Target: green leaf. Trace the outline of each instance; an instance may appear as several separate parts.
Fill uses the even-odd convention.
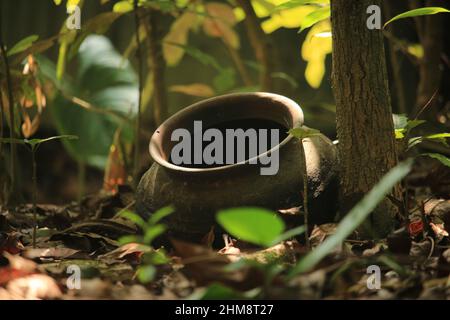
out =
[[[137,77],[129,62],[123,63],[123,58],[114,48],[111,43],[105,36],[91,35],[83,42],[77,55],[77,71],[73,79],[67,74],[63,80],[55,83],[58,89],[64,90],[64,92],[59,92],[49,106],[56,128],[60,134],[73,134],[79,137],[79,141],[63,141],[64,145],[72,157],[81,162],[103,169],[105,167],[114,135],[118,128],[122,127],[121,138],[124,143],[132,143],[134,131],[129,122],[136,116],[139,95]],[[47,60],[46,68],[41,71],[48,79],[56,79],[54,66]],[[82,101],[81,105],[75,101]],[[41,58],[39,62],[47,59]]]
[[[25,143],[29,144],[32,148],[34,148],[39,145],[53,140],[60,140],[64,139],[69,140],[74,140],[78,139],[78,137],[73,135],[61,135],[57,136],[53,136],[48,138],[40,139],[37,138],[33,139],[24,139]]]
[[[301,6],[306,5],[312,5],[329,4],[329,0],[291,0],[280,4],[275,7],[274,12],[291,9]]]
[[[8,138],[0,138],[0,142],[2,143],[11,144],[23,144],[25,145],[27,143],[25,139]]]
[[[140,237],[133,235],[126,235],[128,236],[123,236],[118,239],[118,241],[120,245],[124,245],[130,243],[137,243],[141,242],[140,239],[141,241]]]
[[[427,139],[439,139],[450,138],[450,133],[437,133],[439,134],[434,134],[426,136],[424,137]]]
[[[397,15],[385,23],[383,27],[384,28],[390,23],[397,20],[412,17],[414,17],[426,15],[432,15],[440,13],[449,13],[450,11],[450,10],[440,7],[423,7],[425,8],[420,8],[407,11],[398,15]]]
[[[125,218],[131,221],[137,225],[142,229],[145,230],[145,229],[147,226],[147,225],[144,219],[143,219],[137,214],[131,211],[127,210],[120,214],[120,216]]]
[[[405,135],[406,130],[404,129],[395,129],[395,138],[398,139],[402,139],[406,136]]]
[[[416,119],[414,120],[410,120],[407,122],[406,129],[409,131],[416,127],[425,123],[426,121],[424,120],[420,120]]]
[[[440,161],[443,164],[448,167],[450,167],[450,159],[447,157],[443,155],[435,153],[425,153],[420,155],[425,156],[427,156],[435,159]]]
[[[138,268],[137,273],[137,277],[140,282],[144,284],[150,283],[154,278],[156,274],[156,269],[154,266],[150,265],[145,265],[147,266],[142,266]]]
[[[314,136],[320,135],[320,131],[315,129],[305,127],[302,127],[298,128],[290,129],[288,133],[295,137],[295,138],[302,139]]]
[[[35,42],[40,37],[37,35],[31,35],[21,40],[17,43],[9,50],[7,52],[7,56],[10,56],[21,52],[26,50],[32,46],[33,42]]]
[[[159,225],[150,226],[146,231],[144,236],[144,240],[143,240],[145,244],[151,244],[155,238],[156,238],[161,235],[167,230],[166,226],[165,226],[161,224],[157,224]]]
[[[239,207],[241,208],[236,208],[219,211],[216,217],[219,224],[228,232],[233,236],[249,242],[263,246],[270,246],[281,234],[284,230],[285,226],[283,220],[273,212],[265,209],[253,207]]]
[[[272,245],[274,245],[294,237],[295,236],[302,234],[305,232],[306,228],[303,224],[302,226],[297,227],[289,230],[285,232],[279,236],[273,241]]]
[[[113,12],[124,13],[125,13],[129,12],[133,10],[133,5],[130,1],[126,0],[122,1],[120,1],[113,5]]]
[[[167,206],[158,210],[149,217],[148,222],[149,225],[154,225],[160,221],[164,218],[171,214],[175,211],[175,208],[172,206]]]
[[[363,199],[344,217],[337,227],[336,232],[315,249],[308,254],[293,268],[289,274],[290,277],[294,276],[299,273],[310,271],[314,267],[335,248],[343,243],[343,242],[358,226],[362,224],[369,215],[376,207],[381,202],[394,186],[397,183],[407,175],[410,171],[413,163],[412,159],[408,159],[392,169],[375,185],[369,193],[365,195]]]
[[[329,5],[318,9],[312,12],[305,17],[301,23],[299,33],[317,23],[330,17],[330,13],[331,13]]]
[[[406,115],[404,114],[392,114],[392,116],[395,130],[396,129],[405,129],[407,125],[408,121],[408,119]]]

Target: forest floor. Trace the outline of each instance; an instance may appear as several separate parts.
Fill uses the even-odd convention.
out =
[[[172,239],[172,247],[166,249],[169,260],[156,266],[155,280],[143,285],[136,276],[136,269],[144,263],[142,257],[150,249],[134,242],[121,246],[117,240],[120,236],[135,234],[138,229],[132,222],[120,216],[123,209],[132,207],[135,198],[131,189],[123,187],[114,195],[97,194],[85,198],[82,202],[62,206],[41,204],[37,206],[38,224],[36,248],[32,246],[33,209],[31,204],[10,208],[0,207],[0,299],[202,299],[225,298],[312,299],[450,299],[450,189],[450,173],[447,169],[430,160],[417,164],[406,180],[408,192],[408,218],[399,223],[398,230],[385,239],[375,241],[349,240],[322,261],[312,272],[301,274],[288,280],[283,272],[274,272],[293,265],[309,250],[297,240],[286,241],[267,249],[257,249],[225,236],[223,249],[211,248],[213,233],[206,235],[204,244],[193,244]],[[314,226],[310,239],[313,249],[321,244],[336,229],[336,224]],[[380,267],[380,279],[374,277],[373,265]],[[237,264],[241,257],[256,263]],[[81,271],[81,281],[77,282],[77,270]]]

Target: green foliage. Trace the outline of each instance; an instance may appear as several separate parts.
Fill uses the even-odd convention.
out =
[[[119,239],[119,243],[124,244],[134,242],[139,243],[150,246],[154,239],[164,233],[166,229],[165,225],[158,223],[163,219],[169,215],[174,212],[174,208],[170,206],[160,209],[151,215],[147,221],[132,211],[126,210],[119,215],[131,221],[141,228],[144,233],[144,236],[140,236],[134,235],[126,236]]]
[[[7,55],[10,56],[24,51],[31,47],[33,43],[39,39],[39,36],[37,35],[31,35],[21,40],[15,44],[12,48],[7,51]]]
[[[63,143],[71,156],[81,162],[101,168],[105,167],[109,152],[109,148],[113,141],[114,134],[118,128],[122,128],[122,139],[130,144],[133,140],[133,130],[129,123],[136,116],[138,103],[138,92],[137,77],[129,62],[124,63],[120,54],[116,52],[109,40],[103,36],[91,35],[83,42],[77,55],[78,69],[73,81],[67,74],[61,81],[57,80],[54,64],[45,59],[38,59],[41,65],[42,73],[54,82],[56,86],[60,90],[51,104],[50,108],[57,130],[62,134],[75,134],[80,137],[80,141],[70,141]]]
[[[425,156],[427,156],[435,159],[438,160],[444,165],[448,167],[450,167],[450,159],[446,157],[443,155],[435,153],[425,153],[420,155]]]
[[[37,151],[38,147],[43,143],[45,143],[54,140],[63,140],[61,139],[69,140],[73,140],[78,139],[78,137],[73,135],[61,135],[59,136],[53,136],[48,138],[40,139],[34,138],[36,139],[27,139],[5,138],[1,138],[0,136],[0,142],[3,143],[7,143],[11,144],[12,143],[17,144],[28,145],[29,146],[31,151]]]
[[[130,243],[138,243],[142,245],[142,249],[144,253],[142,257],[142,262],[137,271],[137,277],[140,282],[147,283],[153,281],[157,271],[156,266],[166,264],[170,261],[164,250],[160,249],[158,250],[154,250],[150,247],[155,238],[167,231],[165,225],[160,222],[174,211],[173,207],[169,206],[160,209],[151,215],[149,219],[146,221],[141,217],[135,213],[128,210],[121,213],[120,216],[125,218],[131,221],[141,228],[145,235],[130,235],[119,238],[119,243],[123,245]]]
[[[233,236],[248,242],[267,247],[271,246],[279,242],[304,232],[304,228],[302,227],[296,228],[285,233],[282,232],[285,230],[285,225],[282,219],[274,212],[262,208],[250,207],[242,207],[238,208],[235,208],[223,210],[218,212],[216,218],[219,224],[228,232]]]
[[[321,21],[329,18],[331,13],[329,5],[318,9],[312,12],[305,17],[302,21],[300,27],[299,33],[308,28]]]
[[[297,128],[291,129],[288,131],[288,133],[296,138],[301,139],[320,135],[320,131],[316,129],[304,127],[299,127],[301,128]]]
[[[334,234],[327,239],[313,251],[308,254],[290,271],[289,276],[293,276],[299,273],[310,271],[315,266],[336,247],[342,244],[345,239],[364,222],[369,215],[397,183],[407,175],[411,169],[413,160],[409,159],[404,162],[399,164],[388,172],[373,188],[342,220],[339,224]]]
[[[394,21],[401,19],[420,16],[427,15],[432,15],[440,13],[449,13],[450,11],[450,10],[440,7],[423,7],[425,8],[421,8],[410,10],[395,16],[385,23],[383,27],[384,28],[389,24]]]

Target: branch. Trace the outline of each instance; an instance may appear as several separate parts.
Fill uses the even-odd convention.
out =
[[[160,24],[158,11],[154,9],[150,9],[148,21],[143,25],[145,26],[147,35],[149,52],[149,64],[152,71],[152,79],[154,91],[153,102],[153,117],[156,127],[167,118],[168,114],[167,91],[165,81],[165,63],[162,51],[162,36],[159,28]]]
[[[272,53],[272,46],[267,35],[263,30],[250,0],[238,0],[238,3],[245,13],[246,17],[244,21],[249,39],[254,51],[257,61],[262,65],[262,71],[260,77],[260,83],[263,91],[271,91],[273,86],[272,81],[272,75],[274,68]]]

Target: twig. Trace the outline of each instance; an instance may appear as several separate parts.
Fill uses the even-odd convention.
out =
[[[143,81],[142,58],[142,51],[139,33],[139,29],[140,23],[138,11],[138,0],[134,0],[135,27],[136,31],[137,52],[138,58],[138,66],[139,88],[138,105],[138,109],[136,121],[135,140],[134,166],[133,181],[136,187],[138,183],[140,152],[140,140],[141,114],[141,105],[142,97]]]
[[[35,155],[36,151],[34,146],[31,147],[32,159],[32,172],[33,194],[33,226],[32,241],[32,245],[34,249],[36,246],[37,224],[37,176],[36,163],[36,159]]]
[[[418,112],[414,118],[416,120],[420,115],[431,103],[433,101],[439,90],[440,89],[436,89],[432,96],[431,97],[427,102]]]
[[[154,90],[153,93],[153,119],[156,126],[160,125],[167,117],[168,112],[167,93],[165,78],[165,61],[163,57],[162,40],[159,28],[160,22],[158,18],[158,12],[150,8],[149,17],[144,26],[146,29],[149,52],[149,63],[152,73],[152,81]]]
[[[3,30],[2,26],[3,18],[3,2],[1,2],[0,5],[0,49],[3,59],[5,67],[6,79],[8,100],[9,106],[9,117],[10,123],[9,128],[10,138],[15,138],[15,134],[14,127],[15,123],[14,106],[14,101],[12,91],[12,86],[9,63],[3,39]],[[11,144],[10,164],[11,184],[11,193],[9,194],[14,194],[16,192],[15,177],[15,171],[16,157],[17,149],[15,144]]]

